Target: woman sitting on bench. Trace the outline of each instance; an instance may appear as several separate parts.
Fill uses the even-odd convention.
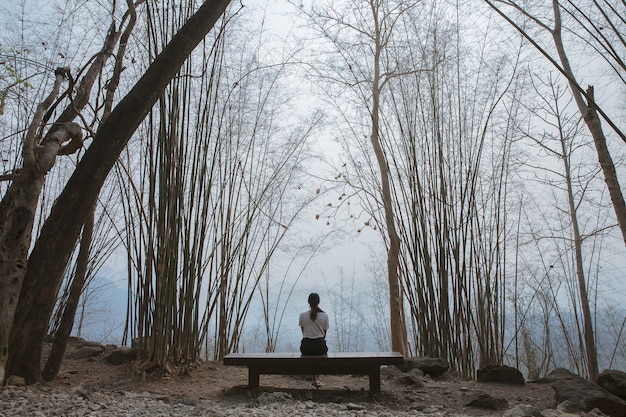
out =
[[[329,319],[328,314],[323,311],[319,306],[320,298],[317,293],[311,293],[308,298],[308,302],[310,307],[308,311],[301,313],[299,317],[299,325],[302,330],[303,337],[301,341],[300,350],[303,355],[325,355],[329,351],[325,339],[329,325]],[[317,374],[313,378],[313,385],[318,388],[321,386]]]

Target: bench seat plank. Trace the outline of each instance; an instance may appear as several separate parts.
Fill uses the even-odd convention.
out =
[[[339,375],[344,374],[369,375],[369,386],[371,394],[380,392],[380,365],[400,365],[403,361],[403,356],[396,352],[360,352],[356,353],[342,352],[331,352],[326,355],[302,355],[298,353],[235,353],[224,356],[223,364],[229,366],[247,366],[249,371],[248,386],[252,388],[258,387],[261,374],[315,375],[330,374]]]

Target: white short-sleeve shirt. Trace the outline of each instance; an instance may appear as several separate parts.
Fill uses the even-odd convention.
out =
[[[315,321],[311,320],[310,315],[310,311],[307,311],[300,314],[299,319],[299,325],[303,330],[303,337],[306,338],[316,339],[325,337],[325,332],[329,327],[329,317],[327,313],[323,312],[318,312],[317,316]]]

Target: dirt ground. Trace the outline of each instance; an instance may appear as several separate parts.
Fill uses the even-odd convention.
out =
[[[493,397],[506,399],[510,408],[517,404],[528,404],[539,410],[556,407],[553,390],[550,386],[528,383],[524,385],[488,384],[466,381],[447,374],[435,379],[428,376],[420,377],[421,384],[409,384],[402,382],[390,372],[382,372],[382,392],[372,397],[368,393],[368,378],[363,376],[321,376],[323,386],[316,390],[308,377],[261,375],[260,387],[251,391],[247,387],[247,368],[225,366],[217,362],[205,362],[189,367],[173,367],[171,374],[160,376],[139,372],[135,364],[112,366],[101,358],[85,359],[65,359],[58,377],[47,385],[62,388],[80,386],[87,391],[114,391],[147,392],[162,396],[167,400],[181,400],[191,403],[204,400],[241,404],[251,402],[262,392],[284,392],[290,394],[295,400],[344,403],[358,403],[384,407],[390,410],[422,410],[431,409],[472,416],[502,416],[503,409],[497,411],[465,406],[469,399],[479,393],[487,393]]]

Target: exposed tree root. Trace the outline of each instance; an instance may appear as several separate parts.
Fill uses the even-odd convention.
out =
[[[142,372],[144,379],[147,373],[158,377],[163,377],[172,374],[173,372],[170,366],[166,363],[163,364],[156,360],[149,360],[144,362],[139,365],[139,372]]]

